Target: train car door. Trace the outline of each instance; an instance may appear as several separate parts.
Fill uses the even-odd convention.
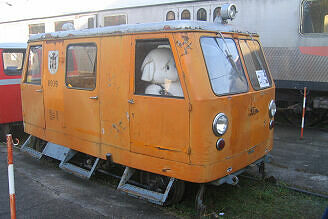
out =
[[[134,152],[181,162],[189,162],[188,147],[189,149],[189,102],[182,73],[176,52],[171,34],[163,34],[160,36],[157,35],[149,36],[145,39],[140,37],[132,38],[133,55],[131,62],[132,63],[130,86],[130,98],[128,101],[130,104],[130,128],[131,150]]]
[[[22,94],[22,107],[23,115],[26,131],[28,132],[30,128],[35,127],[44,129],[45,127],[44,109],[43,84],[43,71],[44,73],[43,65],[44,61],[43,54],[43,47],[42,43],[34,43],[30,45],[28,51],[28,55],[23,82],[21,86]],[[40,137],[41,133],[37,133],[38,137]]]
[[[101,89],[100,91],[101,101],[100,105],[101,119],[101,139],[105,146],[109,145],[118,148],[126,150],[130,150],[129,121],[129,105],[128,101],[129,95],[129,83],[130,57],[131,56],[130,49],[131,48],[129,36],[121,37],[123,36],[111,36],[102,38],[101,45],[101,67],[100,84]]]
[[[99,79],[98,75],[99,65],[99,57],[100,39],[79,39],[81,40],[67,41],[64,42],[64,47],[66,50],[66,58],[65,85],[63,89],[64,103],[64,125],[67,134],[73,137],[77,140],[84,140],[86,142],[100,143],[100,127],[99,104]],[[76,143],[72,143],[72,145],[79,145],[80,150],[86,153],[94,154],[96,149],[94,148],[91,149],[87,144],[82,145],[80,141]]]

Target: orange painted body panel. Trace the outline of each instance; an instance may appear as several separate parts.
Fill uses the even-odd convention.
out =
[[[36,97],[31,86],[23,83],[22,91],[25,131],[40,138],[104,159],[107,153],[111,153],[113,162],[139,169],[197,183],[209,182],[220,178],[228,174],[228,169],[232,169],[231,173],[243,168],[262,157],[272,149],[273,141],[273,130],[268,128],[270,120],[268,110],[269,103],[274,97],[274,85],[270,88],[258,91],[253,90],[248,78],[249,89],[246,93],[222,96],[216,96],[212,90],[208,75],[199,40],[201,36],[215,36],[214,32],[194,31],[173,31],[169,32],[131,34],[71,39],[44,42],[43,84],[44,106],[41,97]],[[170,43],[185,98],[166,98],[155,96],[138,95],[134,94],[135,43],[137,39],[158,39],[167,38]],[[65,87],[66,46],[70,44],[84,42],[97,44],[97,84],[94,90],[81,90]],[[216,150],[216,142],[220,137],[213,135],[212,126],[214,117],[221,112],[225,113],[229,119],[229,126],[227,131],[223,136],[227,146],[221,151]],[[48,51],[58,50],[60,54],[58,72],[50,75],[47,65]],[[49,80],[58,81],[58,87],[45,86]],[[257,108],[259,112],[254,115],[250,114],[252,107]],[[95,95],[98,99],[89,99]],[[227,32],[226,37],[233,36]],[[41,114],[43,106],[45,114]],[[40,125],[43,120],[45,125]]]

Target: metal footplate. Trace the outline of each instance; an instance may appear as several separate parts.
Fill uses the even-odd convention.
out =
[[[149,190],[133,185],[127,183],[130,178],[131,178],[135,171],[135,169],[128,167],[126,167],[117,189],[121,191],[125,192],[132,196],[145,199],[151,202],[159,205],[163,205],[165,202],[168,196],[170,190],[172,186],[175,179],[176,178],[170,178],[170,180],[164,193],[160,193]]]
[[[22,146],[21,146],[20,150],[24,152],[26,152],[30,155],[36,158],[37,159],[41,159],[42,155],[43,155],[42,153],[37,151],[29,146],[31,144],[33,136],[31,134]]]

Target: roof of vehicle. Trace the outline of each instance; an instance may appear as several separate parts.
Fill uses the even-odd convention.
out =
[[[0,43],[0,48],[3,49],[25,49],[27,48],[27,44],[25,43]]]
[[[200,21],[166,21],[164,22],[155,23],[135,24],[127,24],[114,26],[102,27],[90,29],[76,30],[62,31],[49,33],[45,33],[33,35],[30,36],[29,41],[34,41],[55,39],[64,38],[76,38],[81,37],[100,36],[114,34],[126,34],[130,33],[151,32],[165,31],[186,30],[198,30],[220,32],[241,32],[236,30],[234,25],[215,23]]]

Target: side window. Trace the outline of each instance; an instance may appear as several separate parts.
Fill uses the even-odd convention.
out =
[[[58,31],[69,30],[74,29],[74,21],[72,20],[69,20],[65,21],[59,21],[55,22],[55,29],[56,33]]]
[[[44,23],[40,23],[38,24],[31,24],[27,25],[29,26],[29,34],[34,34],[45,33],[45,25]]]
[[[25,83],[28,83],[37,85],[41,85],[42,65],[42,46],[31,46],[29,50],[28,64],[26,76],[25,81]]]
[[[175,20],[175,13],[173,11],[169,11],[168,13],[167,11],[166,17],[166,21]]]
[[[267,88],[272,86],[272,84],[267,65],[265,61],[263,53],[258,42],[257,41],[247,40],[241,40],[239,41],[241,50],[244,57],[245,62],[249,77],[252,85],[255,90],[259,90]]]
[[[156,39],[154,40],[136,40],[135,57],[135,94],[146,95],[150,95],[166,97],[183,97],[183,93],[174,59],[168,39]]]
[[[91,90],[95,89],[96,85],[96,66],[97,48],[95,44],[89,43],[84,44],[72,44],[67,47],[66,60],[66,73],[65,82],[67,87],[70,88],[82,89]]]
[[[301,32],[304,33],[328,33],[328,1],[326,0],[304,0],[301,7],[302,7],[302,19]]]
[[[203,21],[207,21],[207,13],[205,9],[204,8],[200,8],[197,12],[197,20]]]
[[[181,20],[190,20],[191,19],[191,15],[189,11],[189,10],[186,9],[182,11],[181,16]]]
[[[21,75],[23,64],[25,50],[9,49],[7,49],[3,51],[2,55],[3,61],[4,73],[7,75]]]
[[[112,15],[110,16],[105,16],[104,19],[104,27],[109,26],[113,26],[117,25],[126,24],[127,20],[126,22],[126,15]]]

